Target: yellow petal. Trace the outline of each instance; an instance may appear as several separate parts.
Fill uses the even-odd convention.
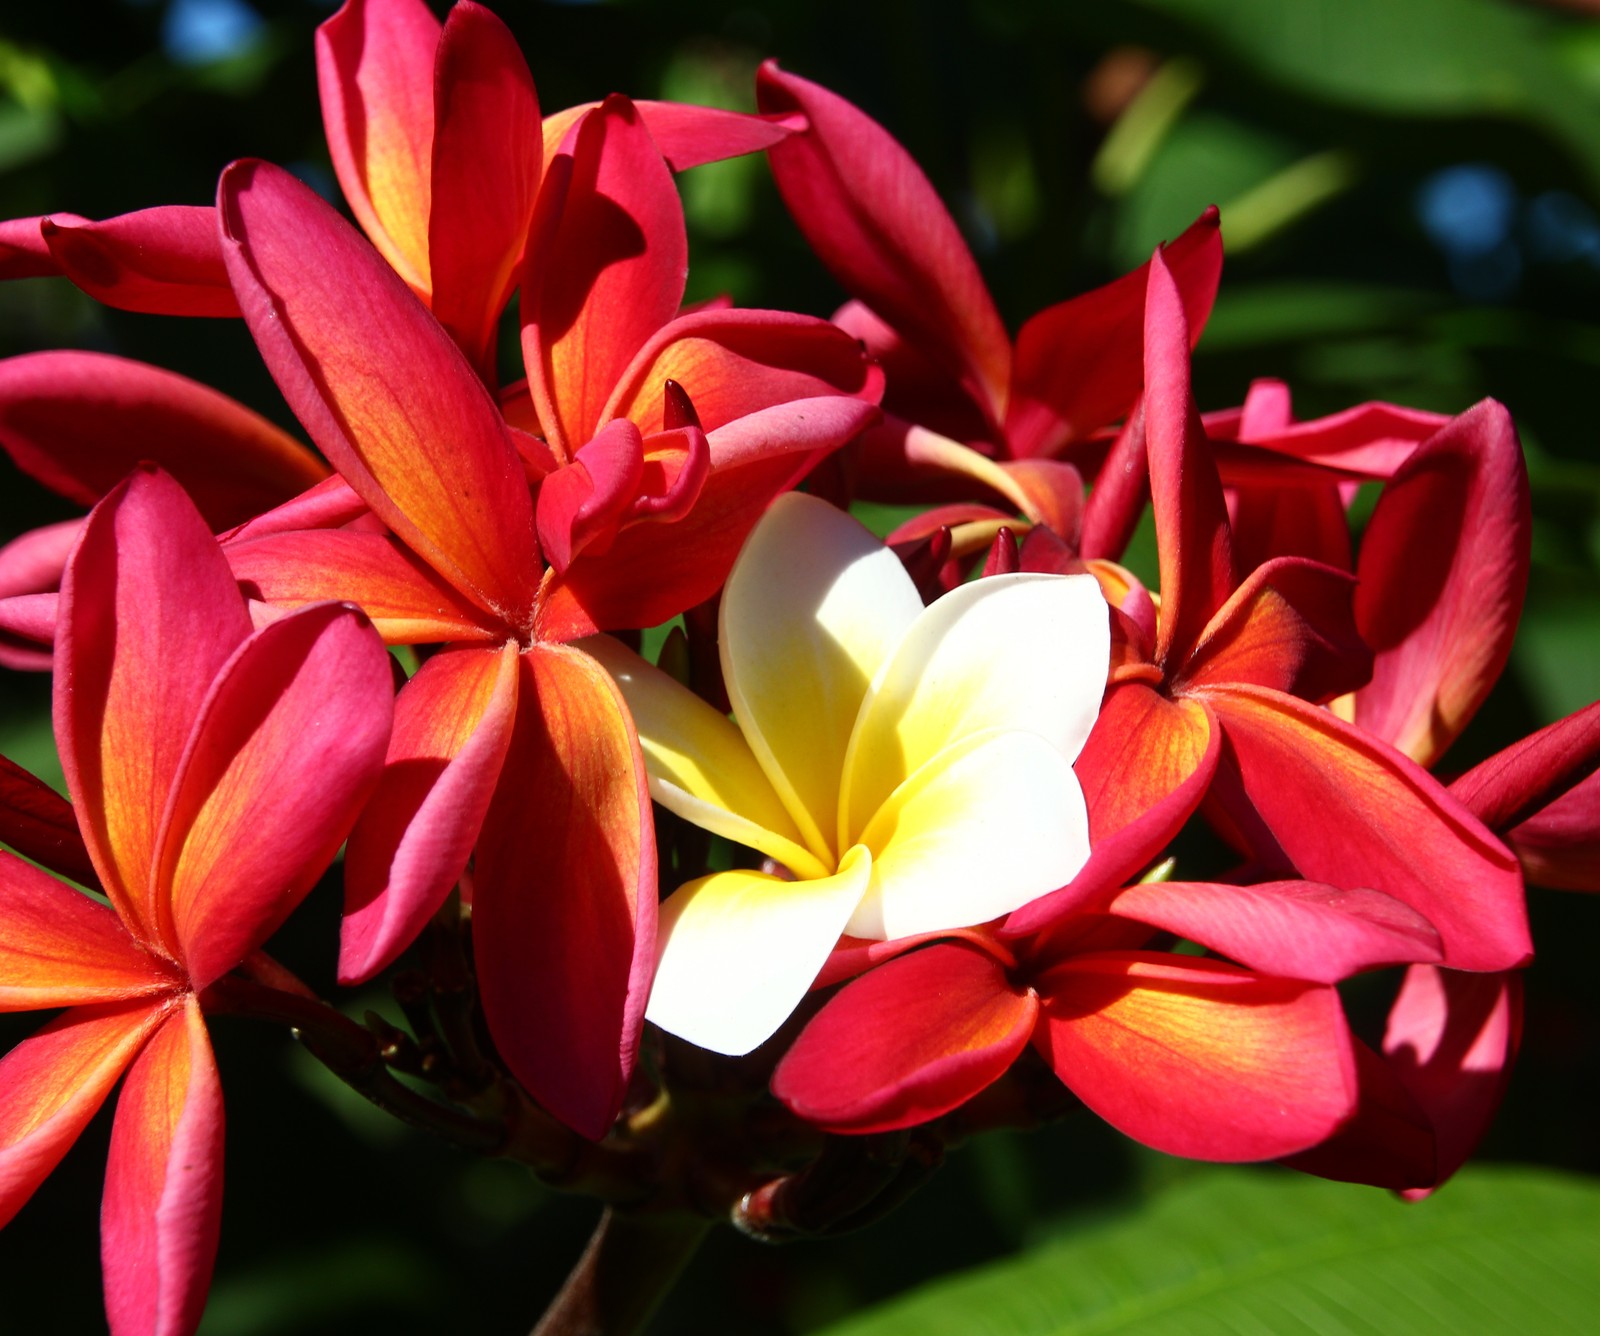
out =
[[[872,860],[866,848],[850,849],[835,876],[792,883],[747,870],[717,873],[682,886],[661,905],[659,965],[645,1017],[661,1028],[712,1051],[735,1056],[754,1050],[783,1024],[810,988],[869,884]]]
[[[867,688],[906,630],[923,610],[919,596],[897,558],[853,519],[817,498],[792,493],[779,497],[755,528],[731,571],[721,605],[721,654],[734,717],[809,846],[823,862],[832,863],[844,846],[834,847],[842,767],[850,735]]]
[[[1081,749],[1097,715],[1105,687],[1109,656],[1109,613],[1098,583],[1090,576],[1017,574],[989,578],[958,587],[927,608],[912,624],[868,693],[846,757],[838,821],[840,847],[848,847],[897,785],[941,751],[975,733],[991,729],[1023,730],[1039,735],[1070,764]]]
[[[861,840],[872,852],[872,884],[846,929],[850,935],[883,940],[980,924],[1007,913],[1069,882],[1084,864],[1089,852],[1087,812],[1082,792],[1068,760],[1054,747],[1034,733],[990,731],[966,736],[931,759],[897,790],[868,823]]]
[[[737,727],[696,695],[609,636],[596,636],[577,642],[576,646],[598,660],[617,683],[636,725],[653,799],[693,824],[769,855],[802,877],[827,877],[830,871],[805,846],[798,830]]]

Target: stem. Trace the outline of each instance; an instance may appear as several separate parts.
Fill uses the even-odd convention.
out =
[[[532,1336],[637,1336],[645,1327],[712,1225],[711,1220],[682,1214],[633,1214],[607,1208],[584,1252],[563,1287],[533,1331]]]

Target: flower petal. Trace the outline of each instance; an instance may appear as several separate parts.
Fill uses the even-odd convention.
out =
[[[1247,885],[1170,882],[1138,884],[1119,892],[1106,911],[1158,927],[1217,951],[1250,968],[1278,976],[1330,984],[1379,966],[1439,959],[1439,935],[1418,912],[1387,895],[1364,889],[1349,890],[1306,881],[1270,881]]]
[[[611,638],[599,635],[576,646],[594,657],[616,681],[636,726],[653,799],[695,825],[762,852],[803,878],[825,878],[830,872],[802,843],[802,837],[738,727],[691,691]]]
[[[733,1056],[752,1051],[778,1030],[809,990],[865,891],[871,874],[871,854],[860,846],[847,851],[835,876],[795,882],[744,870],[716,873],[683,885],[661,905],[660,955],[646,1016],[652,1023],[705,1049]]]
[[[108,1318],[113,1336],[190,1336],[199,1324],[210,1282],[220,1228],[223,1158],[223,1110],[218,1075],[198,1003],[191,995],[181,1010],[171,1013],[134,1062],[118,1102],[112,1132],[101,1218],[101,1245]]]
[[[1304,1149],[1326,1138],[1353,1111],[1357,1094],[1355,1056],[1335,990],[1257,974],[1218,961],[1135,952],[1102,952],[1069,959],[1035,981],[1045,1004],[1035,1042],[1058,1076],[1095,1112],[1129,1136],[1165,1153],[1219,1162],[1270,1159]]]
[[[1382,890],[1418,910],[1437,927],[1445,947],[1443,964],[1478,971],[1510,968],[1524,962],[1531,953],[1521,877],[1509,853],[1427,773],[1368,734],[1303,701],[1262,688],[1234,687],[1207,691],[1207,699],[1221,722],[1248,800],[1299,872],[1311,880]]]
[[[1109,649],[1109,613],[1098,583],[1091,577],[1017,573],[978,580],[948,592],[916,617],[874,678],[861,706],[845,757],[837,820],[839,848],[852,845],[894,788],[944,750],[984,730],[1024,730],[1043,739],[1070,767],[1090,734],[1105,690]]]
[[[13,1048],[0,1062],[0,1225],[7,1224],[66,1153],[167,1011],[166,1000],[140,1000],[71,1009]]]
[[[566,647],[537,645],[524,653],[515,731],[479,842],[474,869],[473,940],[485,1015],[496,1047],[514,1074],[552,1114],[587,1137],[601,1139],[618,1113],[635,1061],[655,951],[656,860],[646,775],[633,727],[617,688],[597,662]]]
[[[85,505],[92,505],[142,460],[154,460],[179,480],[214,529],[228,528],[288,499],[327,476],[327,469],[305,447],[246,407],[206,386],[159,368],[99,353],[59,350],[0,360],[0,443],[23,471],[54,490]]]
[[[747,542],[729,576],[720,609],[720,645],[724,674],[736,720],[813,853],[826,865],[835,865],[841,778],[852,731],[869,687],[923,607],[899,559],[853,519],[816,498],[790,492],[776,500]]]
[[[349,605],[321,604],[288,615],[255,633],[216,677],[174,782],[152,878],[171,899],[163,906],[194,988],[201,989],[236,965],[278,927],[329,865],[377,780],[392,722],[392,683],[389,658],[364,614]]]
[[[171,952],[177,944],[165,935],[160,889],[149,880],[164,813],[183,753],[212,681],[252,628],[243,600],[210,530],[177,484],[163,473],[140,469],[93,510],[64,576],[58,625],[54,717],[65,775],[83,833],[103,886],[129,929],[146,944]]]
[[[842,990],[810,1021],[779,1064],[772,1078],[773,1094],[802,1119],[825,1130],[858,1134],[892,1130],[924,1122],[954,1109],[1002,1076],[1029,1041],[1040,1007],[1032,991],[1012,983],[997,958],[966,943],[936,943],[881,965]]]
[[[845,288],[959,379],[993,422],[1003,416],[1011,375],[1011,350],[1006,331],[966,243],[926,177],[905,149],[882,127],[844,99],[818,85],[784,72],[769,60],[757,74],[758,103],[765,113],[801,111],[808,120],[808,129],[773,146],[767,154],[785,204],[817,254]]]
[[[533,80],[518,44],[502,22],[486,8],[468,1],[452,7],[439,40],[433,84],[437,100],[431,157],[431,189],[427,236],[433,312],[492,383],[498,317],[508,298],[531,222],[542,162],[541,120]]]
[[[521,279],[524,314],[523,345],[530,386],[539,416],[558,452],[572,453],[603,425],[602,410],[626,368],[648,339],[678,312],[687,272],[687,242],[681,206],[670,171],[631,102],[615,94],[586,116],[548,170],[566,181],[558,219],[546,219],[548,192],[541,201],[541,217],[531,234]]]
[[[913,773],[871,816],[858,840],[873,851],[872,884],[846,928],[852,936],[887,939],[987,922],[1069,883],[1089,856],[1088,821],[1080,788],[1067,756],[1035,733],[988,731],[962,735]]]
[[[1017,338],[1013,396],[1006,415],[1006,438],[1014,454],[1024,458],[1053,453],[1126,415],[1141,388],[1141,336],[1149,263],[1113,282],[1038,312],[1023,325]],[[1219,285],[1223,257],[1217,210],[1211,207],[1160,252],[1178,287],[1192,346],[1203,330]]]
[[[117,1000],[173,990],[178,981],[174,974],[138,947],[111,909],[86,895],[66,886],[13,855],[0,851],[0,1012]]]
[[[1371,682],[1356,692],[1354,722],[1427,767],[1437,761],[1482,702],[1508,660],[1528,578],[1532,525],[1526,470],[1511,417],[1502,406],[1488,399],[1451,422],[1413,452],[1384,489],[1362,539],[1355,606],[1357,626],[1376,654]]]
[[[348,0],[339,12],[319,26],[316,40],[319,89],[328,149],[345,198],[358,222],[395,270],[418,291],[429,291],[428,234],[431,201],[435,55],[442,27],[422,0]]]
[[[39,220],[40,234],[58,270],[94,298],[112,307],[145,313],[190,316],[235,317],[241,313],[222,262],[215,209],[210,206],[159,206],[96,222],[61,213]]]
[[[321,199],[281,168],[248,160],[229,167],[219,185],[227,261],[251,330],[277,382],[314,440],[387,527],[478,605],[521,627],[530,612],[539,568],[526,478],[498,408],[456,344],[372,249]]]
[[[517,646],[510,642],[499,649],[446,649],[428,659],[399,695],[383,777],[352,832],[345,864],[345,915],[342,924],[339,977],[345,985],[362,982],[391,962],[416,936],[464,872],[499,778],[515,718],[519,675]]]

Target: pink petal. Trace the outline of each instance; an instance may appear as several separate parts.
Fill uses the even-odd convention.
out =
[[[1142,385],[1141,339],[1149,263],[1109,284],[1043,310],[1024,323],[1017,340],[1013,398],[1005,419],[1006,437],[1014,454],[1023,457],[1058,453],[1060,449],[1127,415]],[[1178,289],[1191,344],[1197,341],[1211,310],[1220,279],[1223,256],[1217,209],[1211,208],[1160,251]]]
[[[393,960],[438,909],[464,871],[500,775],[516,712],[519,669],[515,644],[498,649],[449,649],[428,659],[397,698],[393,733],[381,782],[350,837],[345,873],[345,915],[342,927],[339,972],[343,984],[361,983]]]
[[[164,473],[140,469],[93,510],[63,578],[57,638],[54,723],[65,776],[90,853],[105,889],[129,929],[146,944],[171,953],[177,945],[167,934],[160,890],[150,877],[166,804],[177,776],[182,754],[217,672],[251,632],[250,620],[231,573],[209,529],[180,487]]]
[[[1521,879],[1516,864],[1501,844],[1413,762],[1324,710],[1271,690],[1241,686],[1207,691],[1206,698],[1221,721],[1248,801],[1301,874],[1310,880],[1381,890],[1421,912],[1438,930],[1445,946],[1444,963],[1456,968],[1490,971],[1522,964],[1531,954]]]
[[[615,94],[584,117],[550,167],[550,179],[563,181],[564,195],[545,191],[522,271],[523,351],[535,404],[557,455],[574,453],[611,415],[601,413],[626,368],[647,340],[678,313],[687,273],[687,243],[681,207],[670,172],[630,101]],[[699,400],[694,385],[685,384],[692,398]]]
[[[7,1224],[70,1148],[167,1010],[168,1002],[142,1000],[76,1008],[61,1015],[0,1059],[0,1225]]]
[[[1335,990],[1257,974],[1218,961],[1135,952],[1102,952],[1069,959],[1035,980],[1044,1004],[1035,1044],[1059,1076],[1088,1107],[1129,1136],[1169,1154],[1223,1162],[1269,1159],[1304,1149],[1326,1138],[1354,1110],[1357,1093],[1355,1056]]]
[[[490,11],[467,0],[450,10],[439,42],[433,81],[437,100],[432,148],[430,211],[427,234],[433,311],[489,381],[494,380],[497,320],[508,299],[531,221],[542,162],[541,119],[532,77],[513,36]]]
[[[284,617],[252,635],[219,673],[200,714],[174,782],[152,878],[160,895],[193,986],[198,991],[238,964],[280,925],[331,862],[378,778],[391,727],[393,691],[389,657],[364,614],[349,605],[319,604]]]
[[[0,1010],[11,1011],[117,1000],[173,990],[179,982],[176,973],[154,960],[135,943],[112,910],[79,891],[66,886],[13,855],[0,850]]]
[[[1215,683],[1245,681],[1319,703],[1334,698],[1366,681],[1372,659],[1355,626],[1352,609],[1355,580],[1345,572],[1300,558],[1284,556],[1254,570],[1211,620],[1174,683],[1175,689],[1196,688]]]
[[[1419,913],[1389,896],[1363,889],[1348,890],[1305,881],[1270,881],[1244,886],[1177,882],[1140,884],[1124,889],[1107,905],[1107,912],[1134,919],[1204,945],[1252,969],[1271,974],[1329,985],[1357,973],[1387,965],[1439,959],[1439,936]]]
[[[1439,1185],[1461,1167],[1486,1132],[1508,1084],[1522,1029],[1522,983],[1520,974],[1465,974],[1418,964],[1410,969],[1390,1014],[1382,1048],[1398,1076],[1432,1121],[1438,1140],[1436,1176],[1428,1188]]]
[[[592,658],[565,647],[537,645],[525,653],[516,725],[501,781],[483,827],[475,864],[473,939],[485,1014],[496,1048],[519,1080],[556,1117],[590,1139],[601,1139],[619,1111],[635,1061],[656,950],[656,857],[646,776],[634,730],[615,684]]]
[[[318,445],[383,522],[450,582],[483,608],[520,627],[530,611],[538,566],[529,498],[520,461],[493,400],[454,342],[391,270],[327,204],[286,172],[267,163],[240,162],[225,171],[219,186],[227,259],[249,326],[282,391]]]
[[[926,177],[904,148],[882,127],[844,99],[818,85],[784,72],[769,60],[757,74],[758,103],[764,112],[803,112],[810,128],[770,148],[768,156],[784,202],[815,251],[844,287],[952,375],[995,424],[1004,416],[1011,375],[1011,350],[1007,334],[966,243]]]
[[[1224,500],[1190,388],[1188,324],[1180,293],[1159,250],[1151,260],[1145,319],[1145,427],[1159,555],[1162,602],[1156,661],[1171,668],[1186,656],[1208,622],[1236,586]]]
[[[200,1323],[210,1282],[220,1228],[223,1157],[223,1109],[217,1072],[198,1003],[190,996],[181,1010],[171,1013],[132,1066],[119,1100],[113,1125],[101,1217],[101,1246],[107,1310],[112,1336],[191,1336]]]
[[[309,450],[248,408],[206,386],[162,369],[97,352],[41,352],[0,361],[0,442],[21,470],[68,498],[90,506],[144,459],[157,462],[183,485],[214,529],[226,529],[288,499],[327,476],[327,469]]]
[[[222,261],[215,210],[210,206],[160,206],[95,222],[62,213],[40,220],[40,234],[59,271],[92,297],[115,308],[164,315],[232,317],[240,313]]]
[[[1436,762],[1481,704],[1509,657],[1528,577],[1532,523],[1525,466],[1510,415],[1495,401],[1485,401],[1454,420],[1415,450],[1385,487],[1363,537],[1358,568],[1357,625],[1375,653],[1372,682],[1356,693],[1355,722],[1425,766]]]
[[[4,756],[0,756],[0,840],[27,858],[87,886],[98,889],[98,880],[78,827],[77,820],[70,803],[44,783]]]
[[[1003,1075],[1027,1044],[1040,1008],[1031,990],[1011,982],[996,957],[964,943],[936,943],[879,966],[843,989],[812,1019],[779,1064],[772,1078],[772,1093],[801,1119],[829,1131],[853,1133],[888,1131],[927,1121],[953,1110]]]
[[[344,196],[359,224],[397,272],[418,291],[429,291],[428,245],[434,128],[435,56],[442,27],[422,0],[348,0],[338,13],[319,26],[316,42],[319,89],[328,148]]]

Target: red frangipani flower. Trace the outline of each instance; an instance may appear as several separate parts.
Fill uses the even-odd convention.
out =
[[[202,1015],[205,989],[255,951],[300,901],[334,856],[379,774],[392,716],[392,682],[384,647],[359,609],[333,602],[305,608],[257,631],[206,523],[175,483],[162,474],[141,470],[93,511],[66,569],[56,656],[55,725],[87,857],[108,905],[0,852],[0,1006],[12,1011],[66,1005],[69,1009],[0,1061],[0,1219],[9,1219],[53,1168],[125,1072],[112,1135],[101,1218],[108,1315],[116,1335],[184,1336],[198,1325],[216,1249],[220,1205],[223,1117],[219,1084]],[[65,834],[66,870],[86,875]]]

